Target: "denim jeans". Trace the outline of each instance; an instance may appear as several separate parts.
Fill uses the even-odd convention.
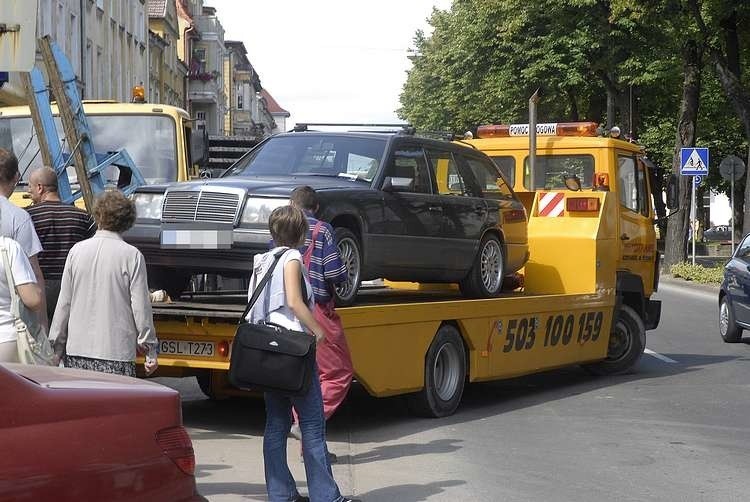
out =
[[[304,446],[303,453],[310,502],[337,502],[343,499],[332,474],[325,438],[325,422],[320,384],[316,366],[311,386],[307,394],[297,397],[291,397],[272,392],[265,392],[266,420],[263,445],[266,486],[270,502],[284,502],[293,501],[299,495],[296,484],[287,464],[287,440],[292,421],[292,405],[297,412]]]

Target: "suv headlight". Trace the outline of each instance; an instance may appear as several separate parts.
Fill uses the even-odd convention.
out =
[[[133,199],[135,206],[137,219],[152,219],[161,220],[162,208],[164,197],[164,193],[135,193]]]
[[[256,198],[248,197],[245,203],[241,218],[241,224],[267,224],[271,212],[275,209],[289,204],[289,199],[276,199]]]

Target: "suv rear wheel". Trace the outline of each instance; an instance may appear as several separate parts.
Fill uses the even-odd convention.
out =
[[[486,234],[482,239],[471,269],[467,275],[459,284],[463,296],[478,298],[487,298],[496,296],[502,289],[505,267],[505,261],[502,243],[495,234]]]

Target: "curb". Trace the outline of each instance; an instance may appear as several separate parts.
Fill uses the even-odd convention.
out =
[[[713,293],[718,295],[720,288],[718,285],[706,284],[698,283],[671,276],[672,275],[662,274],[659,279],[660,283],[668,284],[673,286],[680,287],[687,289],[700,290],[706,292]]]

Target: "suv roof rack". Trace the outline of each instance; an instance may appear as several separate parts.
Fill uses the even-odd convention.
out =
[[[309,126],[326,127],[355,127],[378,128],[392,128],[389,130],[381,129],[350,131],[348,132],[392,133],[398,133],[413,134],[414,129],[409,123],[338,123],[334,122],[324,123],[305,122],[307,123],[297,123],[290,132],[306,132],[311,130]]]

